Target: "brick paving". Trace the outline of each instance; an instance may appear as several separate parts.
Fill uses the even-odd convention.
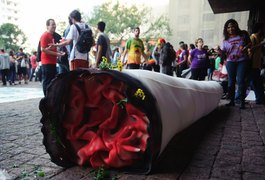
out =
[[[121,180],[156,180],[163,179],[167,180],[176,179],[247,179],[254,180],[265,179],[265,106],[252,103],[248,103],[245,110],[240,110],[238,106],[230,108],[222,106],[225,101],[221,101],[219,107],[211,113],[198,121],[193,125],[173,138],[164,152],[154,166],[153,174],[145,175],[127,174],[115,171],[110,171],[112,177],[116,177]],[[40,98],[0,104],[0,170],[5,169],[13,179],[49,179],[60,180],[91,179],[95,176],[90,168],[85,168],[76,166],[68,169],[60,167],[52,163],[42,144],[42,134],[40,130],[41,126],[40,120],[41,116],[38,106]],[[41,169],[45,174],[44,178],[37,176],[36,170]],[[39,86],[39,84],[35,84],[32,86]]]

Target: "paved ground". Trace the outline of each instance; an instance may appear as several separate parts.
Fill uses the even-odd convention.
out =
[[[248,103],[246,110],[241,110],[237,107],[229,108],[223,106],[224,100],[216,110],[176,136],[172,140],[159,160],[155,165],[154,172],[150,175],[143,175],[127,174],[111,171],[111,177],[123,180],[154,180],[163,179],[167,180],[172,179],[246,179],[254,180],[265,179],[265,106]],[[12,179],[56,179],[61,180],[92,179],[96,177],[94,173],[90,168],[74,167],[66,169],[58,166],[52,163],[42,144],[42,137],[40,119],[41,115],[38,109],[39,98],[21,101],[5,103],[0,103],[0,170],[6,170]],[[38,83],[30,86],[39,87]],[[40,177],[43,171],[45,173],[44,177]]]

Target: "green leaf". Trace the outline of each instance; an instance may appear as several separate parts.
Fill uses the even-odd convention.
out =
[[[44,177],[45,175],[44,171],[38,171],[37,174],[39,177]]]

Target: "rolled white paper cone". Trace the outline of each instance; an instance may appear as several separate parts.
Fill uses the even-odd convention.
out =
[[[217,107],[220,100],[223,92],[222,88],[218,82],[212,81],[198,81],[181,78],[173,77],[159,73],[149,71],[141,70],[124,70],[123,72],[137,79],[142,82],[145,87],[149,89],[157,101],[157,106],[161,116],[162,126],[162,137],[160,153],[161,154],[169,142],[173,137],[175,135],[189,126],[202,117],[208,114],[212,111]]]

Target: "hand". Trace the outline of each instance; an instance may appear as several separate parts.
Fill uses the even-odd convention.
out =
[[[55,47],[59,47],[59,44],[57,43],[49,43],[51,44],[47,44],[49,45],[48,48]]]
[[[59,51],[58,53],[57,51],[57,56],[60,57],[65,55],[67,53]]]
[[[44,49],[49,50],[53,47],[55,46],[52,45],[50,45],[46,48]]]

